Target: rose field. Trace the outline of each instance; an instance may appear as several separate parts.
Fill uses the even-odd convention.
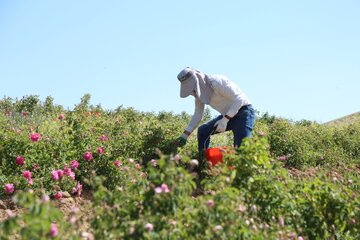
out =
[[[90,105],[90,95],[86,93],[72,111],[55,104],[51,96],[42,101],[34,94],[20,99],[4,98],[0,100],[0,239],[297,239],[360,239],[360,122],[355,122],[340,126],[321,124],[305,120],[297,122],[270,115],[258,113],[252,137],[244,140],[240,148],[224,150],[224,162],[215,166],[208,164],[203,155],[197,152],[196,131],[192,134],[183,148],[179,148],[173,143],[190,121],[191,116],[185,113],[177,114],[170,112],[142,112],[120,106],[113,110],[105,110],[99,105]],[[232,133],[213,135],[211,147],[232,146]],[[201,183],[204,191],[198,191],[196,183],[199,167],[206,174]],[[211,117],[207,109],[203,121],[208,121]]]

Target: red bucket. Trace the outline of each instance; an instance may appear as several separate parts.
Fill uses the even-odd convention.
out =
[[[218,164],[219,163],[223,163],[223,156],[228,153],[229,154],[235,153],[234,152],[234,148],[232,147],[222,146],[224,147],[216,148],[210,148],[206,149],[205,154],[208,162],[212,164],[209,166],[214,166]],[[229,167],[232,168],[232,166]]]
[[[214,166],[218,164],[223,162],[223,155],[222,151],[224,151],[220,148],[207,148],[205,154],[208,162],[210,162],[212,166]]]

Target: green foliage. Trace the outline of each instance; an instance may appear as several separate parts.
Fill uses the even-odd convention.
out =
[[[48,238],[51,223],[57,223],[59,234],[67,239],[78,238],[79,234],[74,227],[66,223],[61,214],[52,204],[56,199],[43,203],[37,195],[49,195],[53,198],[59,192],[80,195],[79,185],[93,193],[93,213],[91,227],[96,239],[296,239],[299,235],[306,239],[358,239],[360,234],[360,183],[358,166],[360,158],[360,125],[356,124],[335,128],[308,121],[293,122],[267,114],[257,118],[252,138],[246,139],[238,149],[229,148],[224,153],[224,163],[211,168],[197,151],[196,131],[191,135],[183,148],[178,148],[174,143],[189,122],[190,116],[185,113],[177,114],[166,112],[155,113],[141,112],[121,106],[112,111],[103,110],[100,105],[95,106],[90,103],[90,94],[85,94],[73,110],[65,110],[60,106],[56,106],[49,96],[42,105],[37,96],[26,96],[21,101],[4,98],[0,103],[0,197],[15,195],[14,202],[28,211],[0,223],[0,237],[5,239],[17,236],[27,239],[36,238]],[[211,141],[213,147],[232,146],[232,133],[213,135]],[[304,170],[316,168],[316,176],[295,178],[286,171],[294,168]],[[203,169],[205,178],[201,183],[205,194],[194,196],[199,168]],[[64,175],[56,180],[52,173],[70,168],[75,159],[79,166],[70,170],[74,175]],[[14,184],[15,193],[5,192],[5,184]],[[340,175],[336,172],[326,172],[326,167],[344,169]],[[23,165],[15,163],[18,155],[24,157],[25,161]],[[30,140],[33,133],[40,133],[40,140]],[[25,171],[31,171],[31,182],[23,176]],[[207,109],[204,121],[210,119],[210,113]],[[91,153],[92,159],[85,159],[84,153]],[[34,193],[22,193],[24,189]]]
[[[14,197],[14,202],[27,211],[17,215],[11,216],[6,220],[0,223],[0,239],[12,239],[16,238],[23,239],[80,239],[77,235],[74,228],[64,218],[59,210],[49,201],[44,199],[42,200],[37,197],[33,192],[19,192]],[[56,224],[56,233],[51,231],[51,225]]]

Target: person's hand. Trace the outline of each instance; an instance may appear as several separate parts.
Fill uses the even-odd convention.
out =
[[[175,143],[178,147],[182,147],[186,145],[187,141],[187,135],[183,133],[180,137],[176,139]]]
[[[215,123],[214,128],[216,128],[216,132],[223,133],[221,132],[225,132],[229,119],[228,119],[225,117],[223,117],[223,118],[219,120]]]

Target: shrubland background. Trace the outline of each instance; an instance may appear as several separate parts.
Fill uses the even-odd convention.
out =
[[[360,239],[360,198],[359,194],[360,152],[360,124],[357,120],[344,124],[321,124],[304,120],[298,122],[258,113],[252,138],[246,140],[240,148],[226,154],[225,163],[211,168],[203,164],[197,151],[196,132],[192,133],[185,148],[177,148],[174,141],[187,125],[191,117],[187,113],[177,114],[169,112],[139,112],[132,108],[119,107],[113,110],[106,110],[90,104],[90,95],[86,93],[72,111],[54,103],[52,97],[47,97],[43,103],[34,94],[20,99],[3,98],[0,103],[0,199],[12,201],[14,208],[26,209],[15,214],[8,210],[0,225],[0,239],[16,238],[30,239],[34,237],[69,239],[91,238],[102,239],[352,239]],[[91,202],[86,220],[82,220],[75,210],[65,216],[55,205],[65,197],[80,198],[84,192],[90,195]],[[194,195],[196,170],[203,166],[207,174],[203,182],[205,193],[201,195]],[[232,146],[232,133],[212,136],[212,147]],[[54,172],[66,170],[74,174],[54,178]],[[39,141],[31,141],[30,134],[39,133]],[[5,188],[5,184],[12,184],[15,190],[11,193]],[[20,156],[24,158],[24,164],[17,164],[15,159]],[[31,172],[31,182],[24,175],[25,170]],[[207,109],[203,121],[208,121],[211,117]],[[70,169],[73,160],[78,162],[78,167]],[[93,155],[91,159],[85,159],[85,153]]]

